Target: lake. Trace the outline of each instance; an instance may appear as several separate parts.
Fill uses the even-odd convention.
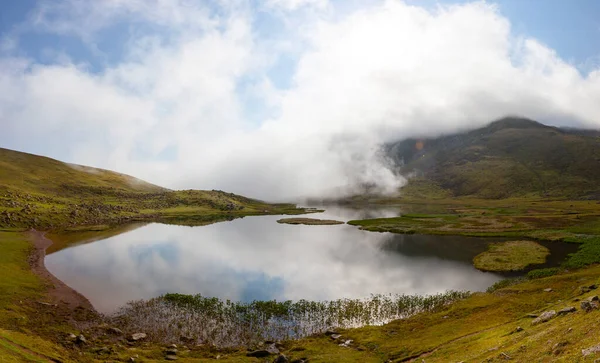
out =
[[[157,224],[135,225],[116,235],[89,243],[82,243],[49,252],[45,262],[49,271],[88,298],[97,310],[104,313],[111,313],[131,300],[148,299],[167,293],[199,294],[237,301],[268,300],[329,300],[341,298],[361,298],[380,293],[431,294],[452,290],[482,291],[504,277],[498,274],[479,271],[472,266],[472,257],[486,250],[488,243],[507,240],[453,236],[404,235],[367,232],[349,225],[317,226],[291,225],[275,223],[283,216],[255,216],[198,227]],[[398,209],[379,209],[359,210],[332,208],[323,213],[306,215],[313,218],[347,220],[361,218],[389,217],[399,215]],[[556,243],[545,244],[552,252],[550,264],[557,263],[567,254]]]

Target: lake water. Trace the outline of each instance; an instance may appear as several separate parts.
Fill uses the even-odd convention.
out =
[[[288,225],[275,223],[283,216],[256,216],[198,227],[150,224],[98,241],[72,246],[50,253],[46,258],[46,265],[50,272],[88,298],[99,312],[110,313],[131,300],[147,299],[167,293],[199,294],[238,301],[265,300],[324,300],[367,297],[372,293],[430,294],[452,290],[482,291],[504,277],[500,275],[478,271],[472,265],[472,257],[486,250],[487,243],[503,240],[447,236],[404,235],[367,232],[348,225],[319,226]],[[351,219],[396,216],[399,212],[393,209],[360,211],[337,208],[308,217],[347,221]]]

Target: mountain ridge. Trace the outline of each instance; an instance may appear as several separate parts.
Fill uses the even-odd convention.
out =
[[[600,133],[595,130],[571,129],[548,126],[526,118],[507,117],[493,122],[482,128],[436,138],[408,139],[386,145],[387,152],[402,174],[409,176],[409,182],[401,192],[410,195],[419,189],[421,196],[426,197],[428,188],[449,197],[474,197],[496,199],[525,196],[574,198],[579,199],[600,199],[600,187],[597,182],[600,178]]]

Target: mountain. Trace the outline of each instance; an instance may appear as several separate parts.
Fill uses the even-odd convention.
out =
[[[46,157],[0,148],[0,191],[7,188],[18,189],[24,192],[38,193],[67,194],[80,194],[84,189],[88,192],[98,191],[102,189],[111,189],[126,192],[156,192],[165,191],[166,189],[146,182],[131,176],[106,170],[73,164],[69,164]]]
[[[442,196],[447,197],[467,196],[496,199],[521,196],[573,198],[578,199],[600,199],[600,132],[593,130],[570,129],[547,126],[529,119],[509,117],[493,122],[485,127],[467,132],[428,139],[409,139],[386,145],[387,153],[395,162],[403,175],[410,175],[410,182],[401,191],[409,196],[418,197]]]

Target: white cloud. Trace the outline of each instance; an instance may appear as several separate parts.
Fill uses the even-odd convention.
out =
[[[121,61],[94,74],[83,65],[59,64],[45,65],[5,58],[0,65],[11,72],[0,72],[0,120],[12,145],[38,144],[47,155],[68,147],[71,161],[115,169],[170,187],[216,188],[267,199],[279,199],[346,192],[361,183],[375,183],[390,192],[403,182],[388,169],[376,150],[381,142],[417,135],[434,135],[477,126],[510,113],[557,123],[599,127],[600,72],[597,67],[584,76],[537,40],[511,33],[510,22],[499,14],[495,6],[480,2],[428,10],[393,0],[364,6],[339,16],[325,17],[308,11],[298,15],[303,21],[302,27],[280,27],[277,42],[262,38],[256,28],[256,14],[246,2],[234,0],[203,7],[201,2],[140,1],[80,2],[69,0],[58,7],[39,10],[36,20],[43,29],[94,38],[95,31],[131,14],[138,14],[130,26],[135,30],[138,21],[149,22],[168,29],[168,34],[132,31],[128,41],[128,52]],[[282,53],[295,55],[297,62],[289,89],[275,88],[270,68]],[[250,121],[248,108],[258,107],[270,118]],[[163,160],[158,156],[167,148],[177,149],[175,160]],[[289,1],[278,4],[291,9],[302,9],[300,2]],[[63,9],[59,17],[46,15]]]
[[[266,0],[266,5],[270,7],[284,9],[282,10],[293,11],[303,7],[313,7],[319,9],[325,9],[329,4],[329,0]]]

